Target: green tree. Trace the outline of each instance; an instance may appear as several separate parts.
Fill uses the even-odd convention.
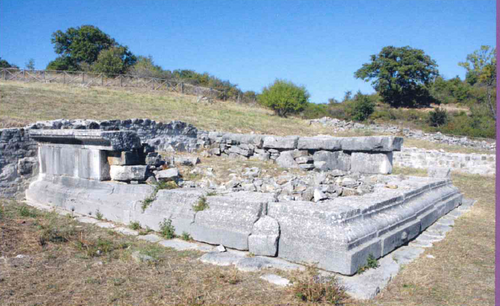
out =
[[[126,48],[122,47],[112,47],[112,48],[101,51],[96,61],[91,65],[91,70],[98,73],[103,73],[109,76],[125,73],[129,67],[133,64],[133,59],[128,58],[126,54]]]
[[[59,56],[54,60],[50,62],[49,63],[46,68],[47,70],[66,71],[76,71],[80,70],[80,68],[70,57],[66,56]]]
[[[31,58],[25,65],[26,69],[34,71],[32,70],[35,70],[35,62],[33,58]]]
[[[132,75],[143,77],[149,77],[162,78],[164,75],[163,69],[159,66],[154,63],[152,56],[144,57],[146,56],[138,56],[136,61],[134,65],[130,67],[128,73]]]
[[[279,116],[284,117],[292,113],[297,113],[303,110],[308,103],[309,95],[305,87],[296,85],[291,82],[277,79],[273,84],[268,87],[264,87],[258,98],[260,104],[270,108],[276,112]]]
[[[103,32],[98,28],[90,25],[85,25],[80,27],[70,28],[63,32],[59,30],[52,34],[51,42],[53,43],[55,52],[60,55],[55,61],[49,63],[47,69],[66,70],[80,70],[83,63],[90,66],[97,60],[101,51],[116,47],[122,51],[122,60],[125,66],[129,66],[134,63],[136,59],[134,55],[129,51],[127,47],[119,45],[116,41],[107,34]]]
[[[494,103],[493,103],[496,85],[496,48],[492,48],[489,46],[483,46],[478,50],[474,51],[474,53],[467,55],[466,62],[460,62],[459,66],[463,67],[467,70],[466,77],[467,82],[472,85],[477,85],[486,87],[486,102],[490,110],[491,115],[496,121],[496,109]]]
[[[385,102],[394,107],[420,107],[429,105],[433,100],[427,87],[438,74],[437,66],[436,62],[426,55],[423,50],[418,49],[414,49],[408,46],[399,48],[391,46],[388,46],[383,48],[379,54],[371,55],[371,63],[364,63],[361,68],[355,72],[355,77],[366,81],[373,80],[372,84],[374,88],[380,95]]]
[[[0,68],[19,68],[15,65],[11,64],[7,61],[3,59],[2,60],[0,56]]]
[[[368,96],[364,95],[360,92],[358,90],[358,92],[355,97],[352,110],[352,114],[351,115],[353,120],[358,121],[363,121],[367,119],[374,112],[375,108],[375,103],[370,100]]]

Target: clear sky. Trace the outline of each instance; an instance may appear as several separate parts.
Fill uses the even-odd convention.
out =
[[[421,49],[437,61],[439,72],[448,79],[457,75],[463,78],[466,72],[456,64],[482,45],[495,46],[495,0],[437,0],[295,1],[198,1],[120,0],[116,1],[62,0],[0,0],[0,57],[21,67],[33,57],[37,69],[44,69],[49,61],[56,57],[50,39],[53,32],[83,25],[95,25],[137,55],[151,55],[157,63],[165,69],[191,69],[201,73],[206,72],[239,85],[241,89],[259,91],[277,78],[286,79],[305,86],[311,94],[311,102],[322,103],[333,97],[340,100],[347,90],[369,93],[374,92],[370,84],[354,78],[354,72],[385,46],[408,46]]]

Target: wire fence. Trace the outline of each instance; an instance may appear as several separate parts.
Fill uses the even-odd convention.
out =
[[[99,86],[106,87],[139,88],[148,89],[154,91],[162,91],[175,92],[183,94],[194,95],[211,99],[230,100],[234,100],[238,102],[255,102],[255,100],[251,101],[243,101],[244,97],[240,94],[236,97],[228,97],[227,92],[205,87],[193,85],[183,81],[178,80],[139,76],[123,74],[115,75],[77,71],[34,70],[11,68],[0,68],[1,79],[7,81],[37,82],[46,83],[55,83],[79,85],[83,87]]]

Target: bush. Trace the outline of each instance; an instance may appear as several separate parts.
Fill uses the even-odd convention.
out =
[[[329,116],[328,107],[327,105],[323,104],[307,103],[301,115],[303,119],[314,119]]]
[[[374,111],[375,107],[375,103],[371,102],[368,97],[360,93],[358,93],[355,101],[353,104],[352,115],[352,119],[356,121],[363,121],[367,119]]]
[[[430,126],[437,127],[444,125],[448,122],[448,115],[445,109],[435,108],[434,111],[429,112],[429,122]]]
[[[175,238],[175,228],[172,224],[172,220],[170,219],[164,219],[163,222],[160,222],[160,235],[167,239],[171,239]]]
[[[285,117],[290,114],[301,112],[307,106],[309,95],[306,89],[302,86],[298,86],[288,81],[277,79],[271,86],[263,88],[262,93],[258,98],[259,103],[264,106],[270,108],[275,111],[278,116]]]
[[[298,299],[305,302],[316,303],[326,303],[336,305],[343,305],[347,297],[345,290],[338,282],[335,277],[320,277],[316,266],[308,266],[306,272],[292,278],[292,283],[291,290]]]
[[[209,206],[207,202],[206,197],[202,196],[199,200],[197,204],[193,205],[193,209],[195,212],[202,211],[209,208]]]

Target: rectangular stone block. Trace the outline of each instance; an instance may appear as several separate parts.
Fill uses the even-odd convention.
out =
[[[147,166],[143,165],[129,166],[118,166],[114,165],[110,167],[110,176],[112,180],[117,181],[142,181],[146,180]]]
[[[341,142],[343,151],[350,151],[373,152],[385,152],[400,151],[403,141],[403,137],[381,136],[371,136],[367,137],[350,137],[342,138]]]
[[[274,195],[269,193],[247,192],[245,191],[232,193],[225,195],[207,197],[207,201],[209,208],[196,213],[195,220],[190,229],[193,239],[213,244],[222,244],[225,246],[242,250],[248,250],[248,237],[251,233],[255,222],[264,214],[268,203],[275,201]]]
[[[388,153],[369,153],[353,152],[351,155],[351,171],[356,172],[368,174],[388,174],[392,173],[392,152]]]
[[[263,142],[263,147],[267,149],[291,150],[292,150],[297,148],[297,144],[299,137],[297,136],[288,136],[284,137],[272,136],[265,136]]]
[[[341,150],[341,138],[334,137],[328,136],[317,136],[313,137],[299,137],[297,148],[300,150],[323,150],[334,151]]]
[[[351,157],[347,154],[343,152],[339,151],[334,152],[324,151],[316,151],[313,156],[314,164],[315,168],[321,171],[337,170],[348,171],[351,169]]]

